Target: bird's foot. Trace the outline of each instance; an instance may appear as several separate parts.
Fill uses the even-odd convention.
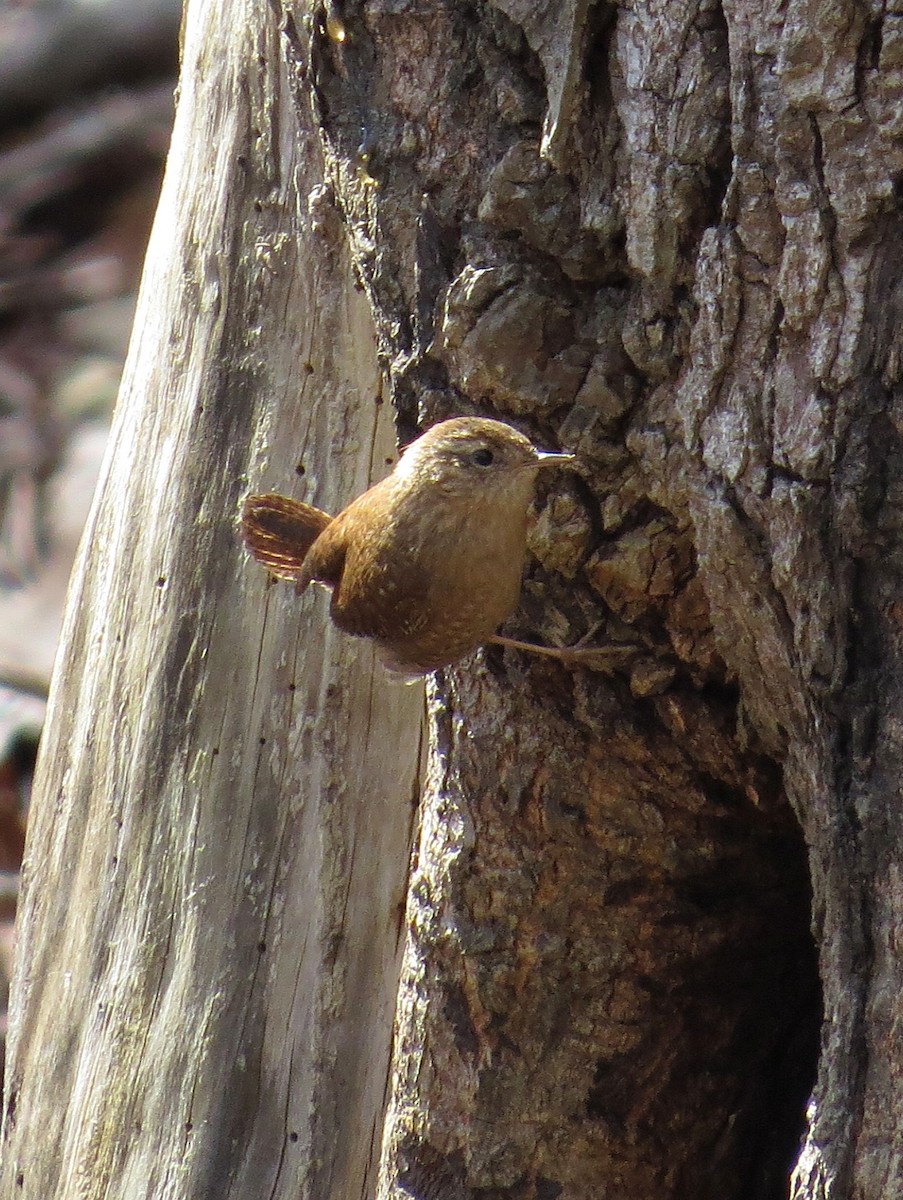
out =
[[[552,647],[510,638],[500,635],[492,635],[488,643],[509,649],[538,654],[544,656],[554,658],[566,665],[580,666],[605,670],[610,670],[627,665],[638,654],[638,647],[631,644],[610,644],[602,646],[588,645],[605,622],[601,622],[591,628],[588,633],[572,646],[566,647]]]

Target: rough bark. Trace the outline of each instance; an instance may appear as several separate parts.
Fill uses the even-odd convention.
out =
[[[323,599],[303,605],[274,589],[240,550],[236,520],[245,491],[287,485],[332,509],[384,472],[395,447],[390,405],[383,405],[370,317],[317,186],[323,176],[317,145],[285,87],[275,22],[265,3],[196,1],[186,10],[179,112],[108,457],[74,577],[32,806],[6,1084],[0,1193],[6,1197],[314,1197],[366,1195],[375,1174],[400,953],[399,932],[418,779],[422,693],[386,681],[366,648],[332,636]]]
[[[307,23],[285,14],[299,101],[313,93],[330,175],[374,313],[381,354],[403,424],[465,411],[495,411],[583,456],[583,479],[557,485],[538,527],[517,632],[562,644],[588,632],[612,650],[608,671],[574,671],[491,652],[438,680],[431,704],[437,737],[414,886],[383,1191],[397,1197],[776,1197],[785,1194],[816,1069],[817,1079],[792,1190],[795,1197],[891,1197],[900,1191],[899,905],[899,602],[898,524],[900,323],[900,14],[868,3],[544,3],[539,0],[419,4],[378,0],[333,7]],[[819,972],[826,1015],[818,1054]]]

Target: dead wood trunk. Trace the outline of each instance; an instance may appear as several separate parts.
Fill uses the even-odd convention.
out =
[[[287,589],[273,591],[239,548],[236,518],[247,490],[281,486],[334,509],[383,472],[395,448],[390,406],[382,406],[371,321],[324,197],[318,145],[286,90],[275,21],[266,3],[196,1],[187,10],[178,116],[109,454],[72,585],[31,816],[7,1077],[0,1194],[9,1198],[120,1197],[345,1197],[373,1192],[400,951],[398,936],[417,783],[422,694],[387,682],[366,648],[332,636],[322,595],[301,606]]]

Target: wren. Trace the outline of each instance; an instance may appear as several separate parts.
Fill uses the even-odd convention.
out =
[[[332,589],[331,616],[338,628],[352,635],[372,639],[385,666],[391,671],[412,678],[454,663],[488,641],[553,654],[551,649],[500,637],[494,633],[516,607],[525,557],[529,513],[540,468],[572,461],[574,455],[539,452],[524,435],[500,421],[463,416],[438,423],[408,446],[391,474],[356,499],[334,518],[314,507],[277,494],[249,495],[243,508],[243,536],[249,552],[275,577],[292,583],[300,595],[313,580]]]

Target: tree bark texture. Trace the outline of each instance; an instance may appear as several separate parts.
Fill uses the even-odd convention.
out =
[[[32,809],[6,1085],[0,1194],[12,1198],[338,1197],[373,1194],[401,950],[399,939],[419,773],[422,690],[388,683],[367,648],[332,635],[322,594],[301,606],[288,590],[274,590],[239,548],[238,515],[244,493],[280,486],[334,510],[384,472],[396,446],[390,405],[383,405],[371,320],[323,195],[319,146],[287,90],[275,19],[265,3],[197,0],[186,9],[178,117],[110,448],[72,586]]]
[[[563,645],[590,632],[607,653],[582,670],[491,651],[437,679],[430,701],[435,737],[409,923],[382,1191],[396,1198],[781,1197],[807,1198],[894,1197],[901,1191],[900,861],[900,522],[901,14],[893,7],[843,0],[768,4],[496,0],[482,4],[372,0],[307,13],[282,5],[299,106],[313,96],[329,176],[373,310],[382,360],[403,428],[465,411],[492,411],[581,456],[581,475],[551,484],[513,632]]]

